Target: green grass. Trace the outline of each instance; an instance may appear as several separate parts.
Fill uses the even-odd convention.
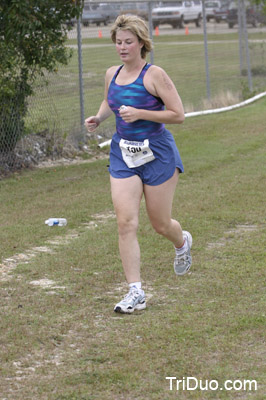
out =
[[[26,399],[35,400],[104,400],[233,399],[265,399],[265,245],[266,235],[265,212],[265,115],[266,99],[247,107],[228,113],[187,119],[183,125],[171,127],[183,159],[186,173],[180,178],[173,207],[173,214],[193,236],[193,266],[191,274],[184,277],[175,277],[173,270],[173,249],[171,244],[153,232],[146,216],[144,202],[141,206],[139,237],[142,254],[142,275],[144,288],[148,297],[147,310],[130,316],[113,314],[113,306],[127,291],[118,252],[116,220],[113,216],[106,159],[84,164],[22,171],[0,182],[1,213],[0,217],[1,291],[1,366],[0,383],[2,398],[16,400]],[[181,380],[185,377],[194,377],[203,381],[217,380],[221,386],[227,380],[257,380],[258,391],[201,391],[169,390],[168,375]],[[68,219],[67,227],[48,227],[44,224],[45,218],[62,215]],[[50,279],[50,285],[39,286],[43,279]],[[23,253],[28,259],[23,261]]]

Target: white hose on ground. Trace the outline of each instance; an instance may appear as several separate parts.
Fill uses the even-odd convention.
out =
[[[263,97],[266,96],[266,92],[263,92],[259,94],[240,103],[233,105],[221,108],[214,109],[201,111],[186,113],[185,114],[185,118],[191,117],[205,115],[219,113],[233,110],[247,105],[253,102],[258,100]],[[98,143],[98,147],[102,148],[111,144],[111,139],[108,140],[99,144]]]

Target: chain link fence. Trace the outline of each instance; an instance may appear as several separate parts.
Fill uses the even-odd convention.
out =
[[[3,106],[0,127],[0,172],[39,163],[47,158],[54,159],[61,157],[69,158],[89,151],[91,141],[100,142],[111,137],[115,129],[115,121],[112,117],[99,127],[97,134],[88,136],[83,125],[84,118],[96,113],[103,97],[105,71],[109,66],[120,64],[110,37],[111,24],[118,14],[127,13],[137,14],[147,19],[154,48],[147,60],[164,68],[174,82],[183,101],[186,112],[218,107],[236,103],[255,93],[266,90],[266,26],[258,19],[255,27],[250,25],[243,8],[238,10],[240,17],[233,28],[224,20],[216,23],[215,18],[208,18],[204,15],[207,11],[203,9],[202,19],[199,27],[192,21],[174,29],[170,24],[154,24],[153,10],[157,7],[171,6],[180,2],[116,2],[112,1],[101,3],[86,0],[82,19],[74,21],[68,36],[67,46],[72,50],[72,58],[67,66],[60,66],[56,74],[50,75],[35,82],[35,95],[28,99],[26,116],[21,109],[18,119],[19,99],[13,99],[14,105],[12,114],[6,114]],[[186,2],[193,5],[191,0]]]

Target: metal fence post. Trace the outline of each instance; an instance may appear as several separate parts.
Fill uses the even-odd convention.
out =
[[[152,41],[153,43],[153,32],[152,15],[152,3],[150,0],[148,3],[148,16],[149,28],[149,32],[150,38]],[[150,53],[150,63],[153,64],[154,64],[154,53],[153,48]]]
[[[77,22],[77,29],[78,49],[78,55],[79,75],[79,84],[80,104],[80,120],[81,130],[83,133],[84,129],[84,122],[85,118],[84,109],[84,102],[83,81],[83,73],[82,52],[82,47],[81,26],[81,19],[79,18]]]
[[[207,93],[207,97],[209,101],[210,99],[210,81],[209,72],[208,53],[208,45],[207,36],[206,19],[205,0],[202,3],[203,21],[204,40],[205,59],[205,65],[206,77]]]
[[[252,91],[253,89],[252,77],[251,72],[250,58],[248,42],[248,37],[246,19],[246,7],[244,3],[245,2],[242,2],[243,8],[242,6],[243,16],[243,25],[245,44],[246,60],[247,66],[248,80],[249,90]]]
[[[242,75],[243,67],[243,45],[242,41],[243,33],[242,12],[242,5],[241,0],[238,0],[238,27],[239,45],[239,55],[240,71],[240,75]]]

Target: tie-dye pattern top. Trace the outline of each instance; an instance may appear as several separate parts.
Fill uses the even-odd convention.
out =
[[[126,85],[118,85],[115,81],[123,65],[120,66],[116,72],[110,84],[108,92],[108,102],[109,106],[115,114],[116,120],[116,127],[117,133],[121,138],[131,140],[143,140],[147,138],[156,137],[162,134],[165,130],[164,124],[145,120],[138,120],[132,123],[126,123],[119,114],[119,109],[121,105],[130,106],[140,109],[154,110],[159,111],[164,109],[164,105],[162,101],[159,97],[156,97],[149,93],[144,86],[143,82],[143,78],[146,72],[151,65],[146,63],[137,79],[133,83]]]

